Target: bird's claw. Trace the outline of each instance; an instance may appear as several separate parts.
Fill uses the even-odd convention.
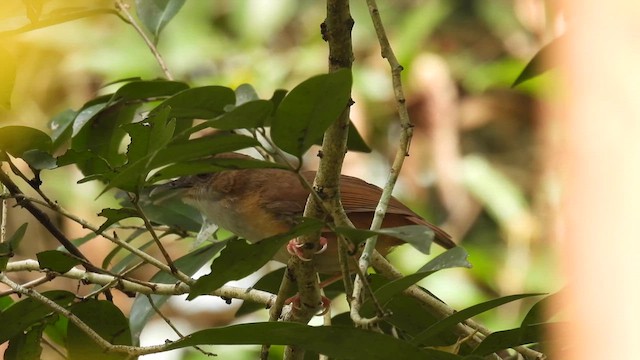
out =
[[[286,248],[289,254],[297,257],[303,261],[311,261],[311,259],[304,256],[303,248],[305,245],[305,243],[299,242],[297,238],[289,241]],[[321,247],[320,249],[314,252],[314,254],[320,254],[327,250],[328,242],[326,238],[321,236],[319,240]]]
[[[284,304],[287,305],[291,304],[293,310],[301,310],[301,305],[299,293],[285,300]],[[330,309],[331,300],[325,296],[321,296],[321,304],[322,308],[319,312],[314,315],[316,316],[322,316],[326,314]]]

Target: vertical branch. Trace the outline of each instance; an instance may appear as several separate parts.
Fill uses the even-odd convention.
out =
[[[339,194],[339,181],[346,148],[349,120],[349,107],[341,115],[329,128],[324,135],[319,167],[313,186],[314,190],[322,200],[322,204],[318,202],[314,196],[309,196],[303,216],[321,218],[325,216],[323,208],[327,208],[338,225],[348,221],[341,204]],[[329,50],[329,72],[344,68],[351,68],[353,61],[353,55],[351,33],[354,23],[350,13],[349,0],[327,0],[327,17],[321,27],[323,39],[328,42]],[[321,297],[315,268],[311,262],[304,262],[293,256],[289,263],[289,267],[293,272],[299,291],[301,309],[291,312],[292,316],[289,320],[306,323],[310,320],[317,310],[316,304],[320,303]],[[304,352],[299,348],[293,346],[286,349],[285,358],[290,359],[300,359],[304,357]],[[302,242],[317,242],[319,233],[314,236],[301,237]]]
[[[390,200],[392,192],[404,162],[404,158],[408,156],[410,144],[413,133],[413,127],[408,114],[401,78],[402,67],[399,63],[391,47],[382,22],[375,0],[367,0],[368,9],[381,47],[381,55],[388,60],[391,70],[392,84],[402,131],[400,137],[397,151],[386,184],[384,188],[371,225],[371,229],[375,230],[380,228]],[[369,320],[360,318],[359,312],[365,280],[358,275],[354,284],[354,291],[351,310],[351,316],[355,323],[369,324]],[[365,247],[358,264],[361,273],[365,273],[369,266],[371,257],[376,247],[377,237],[372,237],[366,241]]]

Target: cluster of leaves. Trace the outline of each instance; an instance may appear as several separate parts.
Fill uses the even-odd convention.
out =
[[[258,99],[251,87],[244,85],[235,90],[219,86],[190,87],[182,82],[129,80],[115,92],[92,100],[77,111],[67,111],[52,120],[52,137],[33,128],[16,126],[0,128],[0,153],[4,162],[13,157],[22,158],[35,172],[70,165],[76,165],[86,177],[80,181],[99,180],[105,184],[103,192],[114,188],[130,195],[119,209],[104,209],[102,213],[108,219],[96,232],[102,232],[125,218],[147,216],[155,223],[196,231],[199,225],[197,213],[185,213],[175,216],[175,206],[159,206],[148,199],[147,185],[178,176],[231,169],[282,166],[260,160],[214,159],[209,155],[258,146],[271,153],[277,147],[300,158],[312,144],[319,142],[326,127],[348,106],[351,72],[345,71],[314,77],[302,83],[287,94],[280,90],[269,100]],[[462,357],[428,348],[455,343],[456,338],[450,330],[459,322],[497,306],[529,295],[502,298],[472,307],[440,321],[421,309],[417,301],[402,295],[402,291],[439,269],[468,265],[464,249],[455,248],[437,257],[416,273],[395,281],[374,277],[372,283],[376,298],[391,314],[383,324],[383,330],[402,334],[400,339],[354,329],[347,314],[336,315],[333,327],[312,328],[297,324],[260,323],[205,330],[173,344],[172,348],[206,344],[237,344],[244,343],[298,344],[310,351],[338,357],[370,357],[371,353],[384,354],[392,349],[401,349],[407,358],[419,358],[428,355],[436,359],[454,359]],[[202,277],[192,286],[190,298],[213,291],[228,281],[248,275],[266,263],[285,242],[294,236],[319,230],[323,223],[309,219],[288,233],[251,245],[239,239],[207,245],[175,261],[176,267],[190,276],[219,252],[211,267],[211,273]],[[78,329],[55,315],[44,305],[30,298],[9,306],[12,301],[3,298],[5,309],[0,315],[0,322],[7,323],[21,316],[20,323],[7,329],[0,341],[10,341],[10,349],[38,348],[43,332],[54,339],[64,339],[70,358],[79,358],[96,349]],[[149,299],[160,307],[169,297],[159,295],[137,296],[128,321],[116,306],[107,301],[73,302],[73,294],[56,291],[44,295],[66,307],[106,338],[117,344],[137,344],[141,331],[154,312]],[[539,326],[525,323],[522,327],[500,336],[487,338],[479,347],[460,352],[469,356],[484,355],[506,347],[540,340]],[[77,260],[56,251],[49,251],[38,255],[42,268],[64,273],[77,264]],[[418,228],[384,229],[428,252],[432,233]],[[266,276],[254,286],[258,289],[276,292],[283,272],[277,271]],[[357,243],[372,235],[369,231],[337,229]],[[365,347],[354,348],[330,340],[335,336],[359,340]],[[159,272],[150,281],[161,283],[173,283],[178,280],[171,274]],[[262,145],[257,136],[266,134],[265,127],[271,127],[271,146]],[[134,257],[129,256],[109,270],[116,273],[126,268]],[[207,129],[216,129],[213,135],[193,137],[194,133]],[[353,142],[351,148],[357,150],[366,150],[362,142]],[[52,154],[66,146],[69,150],[55,159]],[[143,205],[144,213],[130,206],[133,201]],[[239,313],[258,310],[247,303]],[[330,287],[328,294],[336,296],[342,290]],[[374,314],[374,308],[368,303],[364,313]],[[110,254],[102,265],[106,267],[115,254]],[[111,321],[102,321],[101,316],[108,316]],[[28,306],[30,316],[23,317]],[[194,119],[204,119],[194,126]]]
[[[65,111],[51,120],[51,136],[34,128],[19,126],[0,127],[0,161],[8,162],[20,157],[34,172],[33,186],[38,186],[40,172],[64,166],[77,166],[85,176],[80,182],[99,181],[104,184],[103,194],[111,189],[122,195],[122,207],[100,212],[107,220],[96,230],[97,235],[131,217],[144,217],[157,224],[184,231],[198,231],[201,217],[192,209],[174,202],[169,206],[151,201],[148,196],[148,185],[180,176],[234,169],[283,166],[259,160],[215,159],[210,155],[254,147],[273,154],[279,149],[299,158],[314,144],[319,143],[325,130],[348,105],[351,86],[351,73],[345,70],[315,77],[289,91],[276,91],[270,99],[260,99],[250,85],[243,85],[234,90],[220,86],[191,87],[180,81],[127,79],[115,92],[92,99],[77,111]],[[453,329],[458,323],[499,306],[534,294],[508,296],[472,306],[444,319],[438,319],[424,310],[418,301],[404,295],[403,290],[441,269],[469,266],[464,249],[456,248],[438,256],[415,273],[393,281],[374,275],[370,279],[375,298],[390,314],[380,325],[383,334],[355,329],[347,312],[336,315],[330,327],[313,327],[290,323],[255,323],[203,330],[173,343],[167,350],[206,344],[296,344],[311,353],[319,353],[338,358],[396,358],[399,354],[408,359],[475,359],[509,347],[542,341],[540,305],[534,307],[517,328],[492,334],[475,348],[464,346],[451,352],[434,350],[457,342]],[[0,297],[0,324],[13,324],[0,329],[0,343],[9,341],[6,359],[36,359],[40,357],[42,336],[66,348],[70,359],[121,359],[127,355],[102,353],[82,331],[35,298],[26,298],[16,302],[8,297]],[[200,278],[191,288],[190,299],[217,289],[229,280],[241,278],[260,268],[290,237],[319,230],[324,223],[308,219],[290,232],[253,245],[237,239],[218,242],[202,247],[175,260],[176,267],[190,276],[213,258],[211,273]],[[153,314],[169,297],[160,295],[137,296],[128,319],[109,301],[94,299],[77,301],[73,293],[55,290],[42,293],[46,298],[67,309],[113,344],[137,345],[142,330]],[[170,0],[165,2],[136,1],[139,16],[156,43],[162,29],[184,4],[184,0]],[[42,270],[64,273],[82,262],[60,250],[50,250],[37,255]],[[432,234],[421,227],[385,230],[428,253]],[[25,230],[23,225],[0,249],[0,270],[4,270],[12,253],[19,244]],[[117,248],[104,259],[101,267],[117,274],[135,262],[131,253],[114,265],[109,265],[121,249]],[[277,293],[283,269],[268,274],[255,284],[256,289]],[[351,151],[370,151],[355,129],[351,126],[348,146]],[[371,236],[372,232],[349,229],[336,229],[356,243]],[[174,283],[178,280],[171,273],[159,272],[149,280],[156,283]],[[343,292],[338,283],[327,288],[327,296],[335,297]],[[238,315],[258,310],[256,304],[244,303]],[[374,316],[374,307],[370,301],[364,305],[363,316]],[[93,238],[95,234],[75,241],[76,246]],[[130,240],[145,233],[141,230],[131,235]],[[150,241],[140,246],[142,250],[154,244]],[[203,130],[214,135],[198,136]]]

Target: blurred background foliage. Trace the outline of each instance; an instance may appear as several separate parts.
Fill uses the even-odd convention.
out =
[[[556,36],[561,24],[554,9],[543,0],[398,0],[378,4],[391,41],[402,65],[408,105],[415,127],[412,149],[395,194],[425,217],[443,225],[469,252],[474,269],[447,270],[421,283],[457,309],[495,297],[526,292],[554,292],[560,287],[551,240],[553,225],[547,215],[557,204],[553,153],[554,123],[536,115],[554,104],[553,72],[511,88],[511,84],[538,50]],[[1,94],[10,93],[10,103],[0,109],[0,126],[19,124],[47,130],[49,119],[68,108],[78,109],[86,101],[108,90],[101,85],[127,77],[157,78],[163,75],[153,56],[133,28],[106,10],[115,10],[112,0],[48,0],[32,1],[5,0],[0,3]],[[266,99],[278,88],[289,88],[315,74],[326,72],[328,50],[319,33],[325,12],[323,1],[299,0],[188,1],[160,37],[158,48],[174,78],[196,85],[217,84],[233,88],[248,82]],[[364,1],[352,1],[351,8],[356,23],[353,31],[355,60],[353,120],[373,150],[371,154],[347,154],[344,172],[381,185],[396,147],[398,128],[388,65],[382,57]],[[94,223],[102,222],[95,214],[115,200],[102,197],[96,202],[97,184],[74,184],[81,175],[66,168],[43,174],[45,190],[72,212]],[[236,308],[224,306],[214,312],[191,303],[188,310],[178,300],[169,303],[178,326],[186,326],[185,332],[202,327],[229,323]],[[29,13],[56,15],[74,8],[98,11],[92,16],[31,31],[14,31],[29,24]],[[493,331],[518,325],[530,301],[500,308],[481,318]],[[413,272],[428,260],[408,246],[391,254],[392,262],[405,272]],[[31,247],[24,257],[49,247],[46,233],[35,224],[29,227]],[[66,230],[79,238],[87,231],[58,219]],[[97,244],[89,255],[101,260],[110,246]],[[9,234],[29,217],[10,216]],[[315,152],[311,150],[308,166],[313,167]],[[185,250],[189,244],[175,244]],[[125,307],[128,299],[118,299]]]

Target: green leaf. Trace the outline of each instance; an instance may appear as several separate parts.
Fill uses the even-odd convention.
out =
[[[462,247],[457,247],[448,250],[433,259],[416,273],[397,279],[390,281],[374,292],[375,297],[380,304],[385,304],[394,297],[400,294],[409,287],[437,271],[447,268],[460,267],[471,267],[467,260],[468,254]],[[367,302],[369,310],[373,309],[371,302]]]
[[[434,237],[434,232],[429,227],[422,225],[408,225],[397,227],[380,229],[376,231],[361,229],[357,229],[346,227],[340,227],[336,228],[336,231],[348,238],[356,244],[360,243],[373,236],[378,235],[384,235],[393,237],[404,241],[410,244],[418,250],[426,254],[429,254],[430,247]]]
[[[139,18],[148,31],[152,34],[154,40],[154,44],[157,44],[160,33],[169,22],[178,12],[185,2],[187,0],[155,0],[151,1],[147,0],[136,0],[136,9]]]
[[[163,180],[190,175],[210,173],[227,170],[258,168],[278,168],[285,169],[285,166],[277,163],[255,159],[208,158],[210,159],[181,162],[163,168],[152,175],[147,183],[154,183],[158,181]]]
[[[23,126],[8,126],[0,128],[0,152],[4,151],[16,157],[22,157],[25,152],[31,150],[38,149],[46,152],[50,152],[52,148],[52,140],[48,135],[41,131],[34,128]],[[0,161],[3,160],[0,155]]]
[[[116,101],[145,100],[160,97],[172,96],[173,95],[189,88],[187,84],[182,82],[159,79],[157,80],[153,80],[133,81],[125,84],[116,91],[110,100],[110,104]]]
[[[53,143],[53,150],[57,149],[64,143],[71,138],[73,124],[75,119],[77,115],[77,112],[71,109],[68,109],[54,116],[50,121],[48,125],[49,129],[51,129],[51,135]]]
[[[424,346],[435,345],[429,341],[438,335],[446,332],[458,324],[472,317],[490,310],[507,303],[529,297],[542,295],[540,294],[521,294],[517,295],[507,296],[477,304],[457,312],[439,321],[418,334],[417,333],[411,343],[418,345],[426,345]]]
[[[301,223],[288,232],[264,239],[254,244],[250,244],[243,240],[230,241],[220,255],[212,263],[210,273],[199,278],[191,288],[190,294],[187,299],[191,300],[200,295],[209,293],[219,288],[228,281],[240,279],[253,273],[259,269],[276,255],[286,242],[302,234],[308,234],[321,230],[325,223],[315,219],[305,218]]]
[[[104,101],[98,103],[90,104],[86,104],[81,110],[77,112],[72,125],[72,132],[71,136],[74,137],[79,133],[90,120],[106,107],[108,101],[111,96],[99,98]]]
[[[234,151],[259,145],[258,141],[250,137],[236,134],[221,134],[210,136],[192,139],[185,141],[175,142],[160,150],[153,159],[151,163],[152,168],[158,167],[176,162],[191,160],[213,155],[220,153]]]
[[[434,272],[443,269],[456,267],[460,267],[471,268],[472,266],[468,259],[468,253],[463,247],[459,246],[454,248],[449,249],[432,260],[418,270],[417,272]]]
[[[5,295],[5,296],[0,297],[0,313],[13,304],[15,304],[14,303],[13,299],[9,296]]]
[[[14,233],[14,234],[9,237],[6,242],[10,244],[11,249],[14,250],[18,249],[20,243],[24,237],[26,230],[28,226],[28,223],[23,223]]]
[[[351,121],[349,124],[348,136],[347,141],[347,149],[350,151],[369,153],[373,150],[369,147],[366,143],[355,126]]]
[[[350,121],[349,125],[347,143],[347,150],[357,152],[370,153],[371,149],[366,143],[358,131],[354,124]],[[317,145],[322,145],[322,139],[318,139],[315,143]]]
[[[435,350],[418,348],[394,337],[351,327],[333,326],[320,326],[314,327],[296,323],[280,322],[266,322],[242,324],[200,331],[174,342],[169,345],[169,349],[175,349],[198,345],[211,344],[228,345],[251,344],[296,345],[306,350],[326,355],[331,358],[376,360],[377,359],[396,359],[400,353],[403,360],[423,359],[440,360],[450,360],[461,359],[459,356]]]
[[[558,51],[563,46],[566,41],[566,35],[562,35],[541,48],[534,56],[525,67],[511,86],[515,87],[526,81],[535,77],[541,75],[552,68],[552,65],[549,60],[553,58],[552,55]]]
[[[89,299],[82,302],[74,304],[69,310],[86,324],[98,333],[103,338],[115,345],[131,345],[131,336],[127,320],[118,307],[108,301],[104,301],[93,299]],[[122,353],[106,353],[90,338],[73,323],[68,324],[66,341],[69,360],[83,360],[87,359],[98,360],[110,360],[129,359],[129,355]]]
[[[131,123],[140,104],[136,103],[127,105],[123,104],[117,104],[97,113],[89,119],[86,125],[82,127],[72,139],[71,148],[77,152],[89,151],[95,155],[103,159],[112,168],[120,166],[124,164],[126,160],[125,156],[121,151],[121,147],[126,134],[120,125]],[[104,169],[104,165],[99,163],[97,164],[90,160],[75,163],[80,168],[84,175],[92,175],[101,174]]]
[[[150,188],[143,188],[139,196],[139,204],[148,218],[152,223],[163,224],[180,230],[193,231],[198,231],[201,226],[202,215],[198,210],[193,207],[182,202],[179,196],[179,192],[173,192],[173,196],[163,196],[160,198],[149,199]]]
[[[0,271],[5,270],[9,260],[14,254],[14,252],[18,247],[25,234],[28,223],[23,223],[6,241],[0,244]]]
[[[352,79],[350,70],[344,69],[332,73],[313,77],[296,86],[282,101],[278,107],[271,125],[271,136],[276,145],[286,152],[299,157],[323,136],[325,131],[347,108],[350,98]]]
[[[194,274],[215,256],[226,245],[226,241],[220,241],[200,248],[176,260],[174,263],[179,270],[190,276]],[[149,302],[149,297],[142,295],[138,295],[132,305],[129,317],[129,322],[132,334],[133,341],[137,346],[139,343],[139,337],[144,327],[148,321],[155,313],[155,311]],[[150,280],[150,282],[159,283],[175,283],[177,280],[173,275],[165,272],[157,272]],[[160,307],[171,297],[163,295],[151,295],[151,299],[156,307]]]
[[[20,334],[9,341],[9,345],[4,354],[4,360],[40,360],[42,351],[41,343],[42,339],[42,335],[46,324],[42,323],[31,327],[27,332]]]
[[[139,213],[135,209],[131,208],[118,208],[120,209],[105,208],[97,215],[100,216],[105,217],[108,219],[97,229],[96,233],[99,234],[106,230],[110,226],[124,219],[129,218],[136,217],[140,217]]]
[[[514,347],[526,344],[536,343],[544,340],[545,331],[551,324],[536,324],[507,330],[493,332],[488,336],[473,350],[472,355],[485,356],[500,350]]]
[[[0,324],[11,324],[11,326],[0,326],[0,344],[16,336],[26,330],[32,325],[40,321],[53,311],[49,307],[32,298],[26,298],[10,306],[0,313]],[[65,291],[55,290],[42,293],[47,298],[64,307],[68,306],[75,298],[75,294]]]
[[[10,244],[5,242],[6,243],[0,243],[0,271],[4,271],[6,269],[9,259],[14,256],[14,252],[11,248]]]
[[[242,104],[230,111],[214,119],[206,121],[183,132],[179,137],[184,137],[201,130],[208,128],[214,128],[220,130],[231,130],[263,127],[272,110],[272,103],[266,100],[257,100]]]
[[[3,71],[0,71],[0,108],[7,110],[11,108],[11,98],[13,91],[17,69],[16,60],[12,53],[7,50],[4,46],[0,46],[0,67]]]
[[[45,334],[47,335],[48,339],[54,342],[59,345],[64,346],[67,331],[68,319],[63,316],[56,316],[54,321],[49,324],[48,325],[45,330]]]
[[[127,164],[119,169],[117,174],[110,178],[107,185],[100,194],[101,195],[108,190],[115,187],[138,194],[145,182],[148,174],[152,168],[149,165],[152,158],[157,154],[159,150],[167,145],[173,135],[175,128],[175,120],[173,119],[167,122],[167,118],[170,108],[162,108],[162,110],[151,115],[143,121],[130,124],[123,125],[123,128],[129,133],[131,140],[127,152]]]
[[[63,274],[67,272],[72,268],[77,265],[82,264],[79,260],[68,253],[60,251],[54,250],[47,250],[36,254],[39,263],[40,269],[47,269]]]
[[[169,118],[175,117],[181,119],[210,119],[224,113],[225,106],[235,103],[235,94],[230,88],[219,86],[203,86],[184,90],[176,94],[165,100],[150,112],[150,116],[164,107],[171,107]]]
[[[68,149],[63,155],[59,156],[56,160],[58,167],[74,164],[79,164],[85,166],[90,163],[92,174],[78,181],[79,184],[90,180],[98,179],[104,182],[116,175],[116,172],[110,166],[105,159],[88,150],[77,151],[73,149]]]
[[[52,169],[56,168],[57,166],[56,158],[47,152],[37,149],[32,150],[25,151],[22,157],[24,161],[28,164],[31,169],[39,170]]]
[[[175,120],[168,121],[168,116],[171,109],[167,107],[149,115],[145,120],[138,122],[123,125],[123,129],[130,135],[131,140],[127,150],[127,158],[128,164],[132,164],[137,161],[154,154],[155,151],[167,145],[173,136],[175,128]]]
[[[553,306],[552,304],[558,303],[557,298],[561,296],[560,292],[549,295],[536,303],[535,303],[527,313],[522,321],[521,326],[537,324],[547,321],[552,317],[559,311],[561,311],[561,308],[557,306]]]

